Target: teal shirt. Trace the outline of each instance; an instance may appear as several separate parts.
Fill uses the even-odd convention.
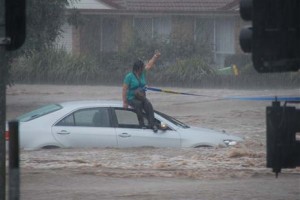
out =
[[[141,85],[139,85],[139,82],[137,78],[134,74],[133,72],[128,73],[125,77],[123,83],[127,85],[128,86],[127,95],[126,93],[127,100],[132,100],[134,97],[134,91],[139,87],[145,87],[146,83],[146,71],[144,70],[141,75],[140,78]]]

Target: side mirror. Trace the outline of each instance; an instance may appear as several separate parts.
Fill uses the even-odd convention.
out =
[[[164,131],[168,130],[169,128],[167,124],[163,122],[161,122],[160,127],[161,130]]]

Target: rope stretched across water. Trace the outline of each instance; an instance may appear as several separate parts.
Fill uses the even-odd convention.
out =
[[[235,96],[221,97],[206,95],[195,94],[193,93],[180,92],[158,88],[150,87],[145,87],[145,90],[149,90],[150,91],[168,93],[173,94],[186,95],[195,96],[206,97],[217,98],[220,100],[226,100],[226,99],[230,100],[234,100],[253,101],[282,101],[295,102],[299,103],[300,101],[300,97],[295,96],[293,97],[287,97],[281,96],[283,97],[271,96],[252,97],[243,97]]]

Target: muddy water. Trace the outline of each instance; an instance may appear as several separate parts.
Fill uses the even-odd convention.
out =
[[[107,181],[112,185],[111,190],[105,187],[107,196],[101,196],[110,199],[209,199],[213,198],[214,185],[231,184],[229,188],[237,198],[229,198],[230,193],[224,191],[223,197],[227,199],[238,199],[246,197],[250,199],[299,199],[299,180],[300,168],[285,170],[281,177],[281,184],[273,180],[273,175],[270,169],[265,168],[265,107],[270,105],[270,102],[250,102],[224,99],[224,97],[237,96],[277,96],[282,95],[299,96],[300,91],[296,89],[290,90],[246,90],[166,88],[176,91],[194,93],[204,95],[203,97],[189,96],[150,92],[147,94],[156,109],[173,116],[191,125],[204,127],[227,132],[242,137],[244,142],[235,147],[227,148],[175,149],[146,147],[141,148],[115,149],[111,148],[99,149],[61,149],[51,150],[21,151],[21,165],[24,186],[22,192],[26,199],[47,199],[51,197],[59,199],[100,199],[98,192],[102,191],[103,187],[96,189],[90,190],[93,184],[93,178],[98,177],[97,185]],[[32,109],[48,103],[73,100],[98,99],[106,99],[121,100],[121,87],[93,86],[24,85],[17,85],[7,90],[7,118],[11,119]],[[67,191],[60,187],[53,187],[59,182],[74,185],[78,190],[78,195],[72,195],[72,188],[67,187]],[[192,183],[206,189],[207,193],[201,193],[202,198],[198,198],[201,192],[191,191]],[[178,189],[180,180],[183,182],[184,192],[179,196]],[[263,185],[264,190],[257,194],[251,192],[255,187],[258,192],[261,188],[255,183]],[[79,183],[76,185],[74,181],[76,177],[83,180],[84,186]],[[124,181],[133,187],[127,188],[118,184],[118,180],[125,185]],[[124,194],[116,195],[115,188],[121,188]],[[217,192],[214,199],[222,199],[222,194]],[[289,186],[283,192],[275,187]],[[154,190],[149,192],[142,185],[147,185]],[[167,195],[165,191],[172,192],[177,195]],[[41,191],[45,191],[49,195],[45,197]],[[242,188],[251,194],[241,192]],[[135,184],[137,180],[143,182]],[[169,186],[163,184],[165,180]],[[154,188],[153,185],[161,185]],[[138,192],[133,188],[139,188]]]

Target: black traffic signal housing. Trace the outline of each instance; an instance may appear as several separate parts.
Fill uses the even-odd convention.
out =
[[[26,5],[26,1],[24,0],[5,0],[5,22],[6,38],[9,39],[9,43],[6,45],[6,49],[9,50],[15,50],[22,46],[25,40],[26,34],[26,8],[25,10]]]
[[[300,67],[300,0],[240,0],[240,16],[246,21],[252,21],[251,25],[242,29],[240,33],[240,44],[243,51],[247,53],[252,53],[252,59],[255,69],[259,72],[277,72],[298,71]]]
[[[300,165],[300,141],[299,137],[300,129],[300,110],[292,106],[280,105],[280,102],[276,101],[272,103],[272,106],[267,107],[266,111],[267,135],[267,167],[272,169],[276,174],[276,178],[282,168],[294,168]]]

